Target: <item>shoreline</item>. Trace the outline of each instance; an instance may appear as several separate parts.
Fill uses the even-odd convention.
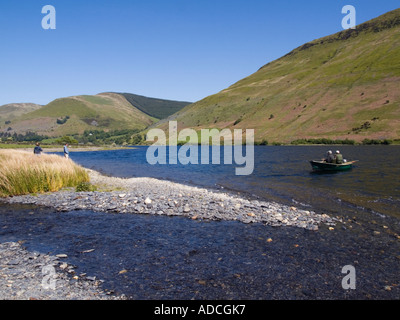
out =
[[[128,214],[142,214],[176,216],[182,216],[194,220],[217,220],[238,221],[244,223],[260,223],[276,227],[286,226],[297,227],[316,232],[321,224],[329,226],[335,225],[339,220],[331,217],[326,214],[318,214],[313,211],[305,210],[295,207],[266,201],[246,199],[244,195],[236,195],[226,192],[181,184],[165,180],[160,180],[152,178],[121,178],[104,176],[98,172],[86,168],[89,174],[91,183],[99,188],[99,191],[81,192],[67,189],[52,193],[16,196],[0,199],[0,201],[7,203],[28,204],[53,208],[59,212],[82,210],[101,212]]]
[[[303,228],[308,230],[317,231],[320,224],[334,225],[336,220],[326,215],[319,215],[311,211],[306,211],[274,203],[247,199],[224,192],[180,184],[173,182],[151,178],[125,178],[108,177],[87,168],[91,182],[103,191],[83,192],[75,192],[75,190],[63,190],[55,192],[36,195],[28,195],[0,198],[0,203],[23,204],[47,207],[60,212],[79,210],[86,210],[111,214],[139,214],[179,216],[194,220],[227,220],[238,221],[242,223],[261,223],[277,227],[288,226]],[[50,255],[37,252],[30,252],[19,242],[0,243],[0,285],[4,288],[0,293],[1,300],[125,300],[125,295],[118,296],[102,289],[102,281],[85,274],[75,274],[74,266],[64,262],[62,258],[66,258],[65,254]],[[53,271],[53,278],[47,278],[56,283],[54,290],[42,286],[47,272],[45,268]]]
[[[137,147],[135,146],[128,146],[130,147],[118,146],[115,147],[111,146],[91,146],[79,147],[69,146],[69,151],[72,152],[83,152],[104,151],[122,150],[127,149],[134,149]],[[63,151],[63,146],[55,147],[57,146],[50,146],[42,145],[43,150],[43,154],[45,154],[49,152],[51,153],[58,152],[62,153]],[[0,148],[1,151],[1,149],[8,150],[18,150],[22,151],[33,152],[34,146],[33,144],[32,147],[25,147],[17,148],[13,147],[7,148]]]
[[[329,226],[336,224],[337,220],[324,214],[319,215],[312,211],[302,210],[277,203],[246,199],[243,197],[223,192],[151,178],[121,178],[105,176],[95,171],[85,168],[89,174],[91,183],[97,186],[102,191],[83,192],[67,189],[55,192],[36,195],[28,195],[0,198],[0,203],[31,205],[49,208],[61,213],[78,210],[101,212],[108,214],[138,214],[179,216],[194,220],[235,221],[242,223],[259,223],[276,227],[288,226],[302,228],[314,233],[322,223]],[[115,295],[113,290],[109,291],[102,289],[102,281],[88,275],[77,273],[75,266],[65,262],[66,255],[61,253],[54,255],[28,251],[21,242],[0,242],[0,285],[4,288],[0,293],[0,300],[127,300],[126,295]],[[43,285],[44,278],[55,283],[55,288],[51,289]],[[53,270],[52,278],[48,275],[46,269]]]
[[[236,221],[240,224],[257,223],[256,229],[263,230],[261,242],[269,244],[271,250],[268,254],[261,249],[256,256],[267,254],[264,258],[265,266],[270,273],[278,263],[282,263],[292,272],[294,271],[312,283],[310,288],[315,289],[315,297],[330,297],[334,293],[322,283],[313,281],[319,277],[326,279],[326,272],[355,258],[360,264],[371,263],[371,272],[362,278],[372,285],[372,292],[380,297],[395,297],[395,273],[382,273],[376,272],[381,266],[381,258],[388,263],[387,270],[392,270],[391,266],[396,265],[392,258],[386,253],[371,260],[370,250],[393,244],[397,240],[384,229],[379,228],[375,225],[368,225],[366,233],[374,235],[366,241],[354,242],[362,226],[349,233],[358,223],[352,224],[329,216],[276,203],[249,199],[221,190],[213,190],[150,178],[121,178],[105,176],[95,171],[87,169],[92,183],[97,185],[99,191],[89,192],[76,192],[70,189],[45,194],[0,198],[0,203],[22,205],[22,213],[33,214],[34,208],[42,210],[55,221],[66,212],[84,210],[86,220],[95,212],[100,212],[111,220],[116,228],[132,214],[149,215],[180,216],[196,229],[198,224],[201,230],[219,229],[219,223],[209,225],[206,221]],[[30,251],[24,247],[23,241],[0,243],[0,284],[5,288],[0,294],[0,300],[63,300],[67,299],[88,300],[128,300],[133,299],[130,292],[122,291],[115,285],[108,287],[105,283],[113,282],[117,274],[123,273],[135,278],[136,269],[130,269],[126,266],[116,267],[111,275],[96,274],[99,278],[93,277],[92,271],[80,270],[79,264],[71,258],[75,251],[84,254],[94,251],[104,255],[95,245],[85,246],[72,252],[62,249],[51,253]],[[314,291],[308,291],[312,296],[297,291],[296,282],[289,272],[283,279],[283,286],[276,287],[278,297],[296,297],[309,298],[314,295]],[[182,261],[200,262],[190,255],[200,249],[195,244],[193,248],[189,246],[175,258],[168,256],[163,252],[157,252],[156,257],[167,257],[165,262],[182,267]],[[47,290],[41,286],[44,276],[42,267],[52,265],[56,271],[57,281],[56,290]],[[156,268],[160,267],[159,260],[155,260],[154,265],[147,260],[148,251],[138,251],[141,263],[149,263]],[[370,291],[361,286],[357,293],[357,297],[370,297]],[[178,269],[189,273],[191,278],[198,265],[193,265],[193,270]],[[347,293],[335,292],[335,297],[348,298]],[[13,213],[10,211],[8,223],[13,224]],[[222,277],[225,285],[231,284],[232,280]],[[289,262],[285,260],[288,254],[296,259]],[[194,275],[195,283],[204,276]],[[229,234],[226,224],[222,224],[221,228]],[[247,280],[252,284],[260,275]],[[238,224],[230,225],[230,230],[235,230]],[[303,269],[310,269],[311,274],[303,273]],[[272,297],[275,291],[271,291],[265,296]],[[328,281],[339,281],[333,276]],[[142,241],[143,233],[137,237]],[[183,278],[180,272],[178,282]],[[75,216],[69,212],[66,216]],[[170,224],[176,224],[172,218]],[[337,232],[332,232],[332,225]],[[297,269],[301,263],[302,270]],[[192,287],[189,280],[188,289]],[[73,231],[76,226],[70,225]],[[361,255],[355,257],[354,252]],[[316,269],[316,261],[320,269]],[[202,250],[208,250],[206,245]]]

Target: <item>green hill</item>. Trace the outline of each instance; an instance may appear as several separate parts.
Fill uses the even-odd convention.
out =
[[[36,110],[41,108],[43,106],[31,103],[14,103],[12,104],[8,104],[0,106],[0,126],[5,124],[5,122],[9,122],[14,119],[17,118],[22,115]]]
[[[109,92],[96,95],[87,95],[75,96],[57,99],[44,106],[32,104],[11,104],[0,107],[0,131],[6,131],[20,133],[33,132],[51,137],[57,137],[67,135],[81,134],[86,130],[100,130],[109,131],[125,129],[134,129],[140,131],[145,129],[159,120],[176,112],[187,106],[190,102],[184,102],[152,98],[126,93],[113,93]]]
[[[150,116],[159,119],[163,119],[177,112],[191,103],[192,102],[186,102],[169,100],[153,98],[150,98],[138,95],[127,93],[118,93],[125,97],[134,107],[140,110]]]
[[[7,126],[11,127],[13,132],[22,133],[29,132],[34,132],[38,134],[53,137],[68,135],[81,134],[86,130],[100,130],[135,129],[142,130],[155,122],[155,119],[135,108],[121,95],[110,93],[103,93],[96,95],[83,95],[57,99],[44,106],[39,109],[24,114],[12,120]],[[5,129],[5,124],[0,129]]]
[[[352,139],[359,142],[366,138],[373,139],[400,139],[400,8],[358,26],[355,30],[349,29],[305,44],[279,59],[265,65],[253,74],[218,93],[186,107],[169,118],[178,121],[179,129],[190,127],[199,130],[203,128],[242,128],[255,129],[256,141],[285,142],[306,138]],[[159,127],[167,129],[167,123],[160,123]]]

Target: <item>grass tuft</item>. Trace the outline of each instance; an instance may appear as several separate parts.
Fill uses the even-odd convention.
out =
[[[89,181],[89,176],[86,170],[76,164],[72,161],[56,155],[51,155],[43,154],[39,156],[29,152],[17,150],[0,150],[0,197],[14,196],[33,193],[54,192],[66,187],[75,187],[78,185]]]

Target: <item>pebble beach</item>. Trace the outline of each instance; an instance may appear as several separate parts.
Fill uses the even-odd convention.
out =
[[[108,177],[89,169],[91,183],[97,186],[99,191],[87,192],[77,192],[73,190],[63,190],[58,192],[32,195],[16,196],[2,199],[2,202],[13,204],[26,204],[52,208],[59,212],[64,212],[78,210],[125,214],[137,214],[179,216],[194,220],[211,220],[216,221],[223,220],[238,221],[246,224],[253,223],[259,223],[276,227],[292,226],[316,232],[321,224],[328,225],[335,225],[336,219],[324,214],[318,214],[312,211],[304,210],[271,202],[252,200],[222,191],[205,189],[152,178],[133,178],[127,179]],[[0,293],[0,299],[35,300],[93,300],[124,299],[124,296],[115,296],[110,292],[104,292],[101,288],[101,280],[86,274],[76,274],[73,266],[63,262],[63,254],[53,256],[39,253],[27,251],[21,243],[15,242],[0,243],[0,282],[2,289]],[[54,277],[53,281],[57,281],[57,290],[53,290],[43,287],[44,268],[49,266],[54,269]]]
[[[124,300],[164,297],[185,299],[189,296],[198,299],[228,297],[233,299],[261,297],[279,299],[339,298],[354,297],[365,299],[393,298],[398,295],[395,267],[398,263],[395,253],[399,238],[394,225],[363,221],[363,216],[341,217],[278,203],[254,199],[222,189],[208,189],[150,178],[119,178],[106,176],[88,169],[91,183],[97,187],[96,191],[77,192],[73,187],[56,192],[2,198],[4,217],[2,232],[6,236],[0,246],[0,299],[5,300]],[[32,220],[38,229],[36,233],[46,232],[46,224],[40,224],[49,215],[56,239],[69,241],[72,251],[27,249],[23,244],[30,236],[24,228],[32,229],[28,224],[19,226],[18,221]],[[96,268],[86,270],[78,265],[84,257],[103,257],[102,248],[108,247],[106,235],[101,236],[101,222],[114,226],[109,230],[124,230],[117,242],[123,252],[112,252],[112,246],[103,263],[113,269],[99,275]],[[351,293],[337,287],[341,280],[340,267],[350,263],[360,268],[360,285]],[[67,227],[71,235],[87,230],[92,225],[99,238],[90,244],[73,238],[64,239],[62,229]],[[131,225],[134,216],[151,219],[156,237],[147,234],[148,227],[138,228],[137,222]],[[129,284],[129,293],[109,285],[126,277]],[[86,229],[69,222],[68,217],[72,218],[76,215],[88,223]],[[230,245],[216,248],[208,233],[220,235],[214,239]],[[177,224],[182,236],[168,238],[168,234]],[[254,261],[241,261],[244,245],[246,253],[253,255]],[[43,280],[56,281],[55,291],[45,287]],[[153,288],[153,282],[164,287],[161,291]],[[375,271],[383,265],[387,266],[384,273]],[[135,262],[124,259],[133,253]],[[209,262],[223,265],[208,268]],[[170,286],[172,274],[177,284]],[[268,269],[257,270],[258,264]],[[154,246],[142,246],[147,241]],[[169,231],[162,235],[156,232],[164,232],[165,228]],[[121,267],[114,259],[121,259]],[[370,269],[362,269],[362,265],[368,265]],[[134,239],[125,239],[128,234]],[[34,219],[39,213],[42,218]],[[165,248],[160,252],[158,245]],[[92,214],[95,221],[89,221]],[[256,236],[251,233],[260,230]],[[236,238],[245,236],[243,241]],[[214,254],[219,254],[216,262]],[[247,289],[243,291],[243,282]]]
[[[282,226],[289,226],[302,228],[316,232],[321,224],[328,225],[335,225],[337,219],[325,214],[271,202],[247,199],[230,193],[184,185],[172,182],[150,178],[133,178],[127,179],[104,176],[97,172],[89,170],[91,184],[98,186],[100,190],[113,190],[111,191],[76,192],[74,190],[34,195],[27,195],[11,197],[3,200],[8,203],[31,204],[54,208],[59,211],[89,210],[99,212],[177,216],[183,216],[195,220],[200,219],[238,221],[245,223],[261,223],[277,227]]]

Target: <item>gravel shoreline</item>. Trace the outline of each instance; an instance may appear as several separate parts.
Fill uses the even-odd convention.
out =
[[[58,211],[63,212],[78,210],[89,210],[98,212],[184,216],[194,220],[200,219],[238,221],[245,223],[262,223],[276,227],[283,226],[291,226],[316,231],[321,224],[330,225],[335,225],[338,220],[325,214],[318,214],[313,211],[303,210],[293,206],[282,205],[274,202],[251,200],[224,192],[189,186],[167,181],[150,178],[133,178],[127,179],[104,176],[92,170],[88,170],[90,175],[90,181],[101,190],[119,190],[117,191],[102,191],[86,192],[64,191],[44,194],[17,196],[3,199],[8,203],[31,204],[54,208]]]
[[[260,223],[276,227],[288,226],[301,228],[312,231],[316,231],[322,223],[328,226],[335,225],[338,220],[327,215],[266,201],[250,200],[229,193],[184,185],[166,181],[149,178],[135,178],[125,179],[104,176],[89,169],[91,183],[97,186],[100,191],[88,192],[76,192],[72,190],[64,190],[59,192],[35,195],[15,196],[0,200],[5,203],[30,204],[53,208],[60,212],[65,212],[77,210],[86,210],[98,212],[179,216],[187,217],[189,219],[222,220],[239,221],[243,223]],[[125,296],[113,296],[112,292],[104,292],[101,288],[102,281],[84,274],[75,274],[74,267],[62,261],[63,253],[53,256],[35,252],[29,252],[19,242],[7,242],[0,245],[0,299],[5,300],[123,300]],[[43,280],[56,281],[55,289],[47,288]]]

